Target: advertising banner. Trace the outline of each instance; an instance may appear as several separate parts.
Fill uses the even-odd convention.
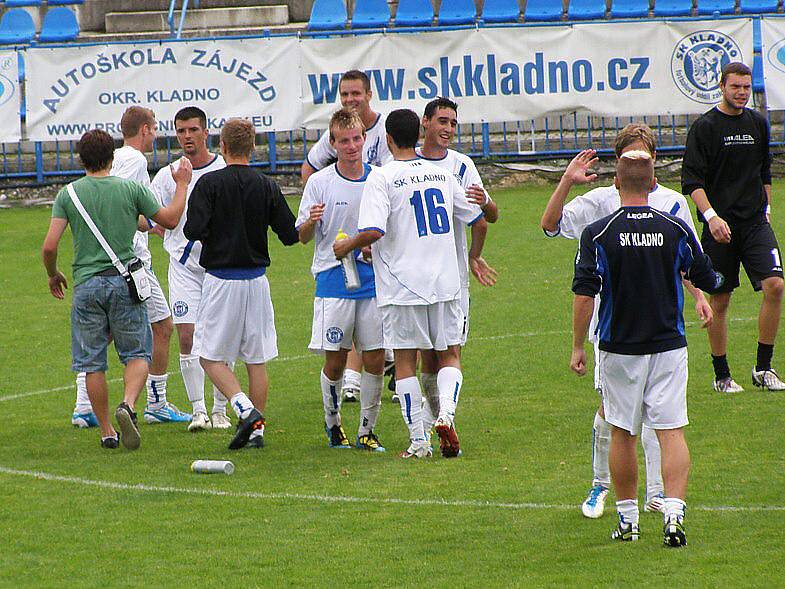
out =
[[[785,19],[779,18],[763,18],[761,24],[762,55],[764,68],[764,78],[766,90],[767,106],[769,110],[780,110],[785,109]]]
[[[0,142],[19,142],[21,132],[20,119],[20,108],[21,102],[18,67],[18,57],[16,51],[0,51],[0,119],[4,122],[0,129]]]

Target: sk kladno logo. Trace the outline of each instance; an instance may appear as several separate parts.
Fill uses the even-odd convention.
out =
[[[16,59],[16,57],[5,57],[0,61],[0,106],[11,100],[15,93],[15,84],[7,75],[1,72],[10,72],[12,64],[11,59]]]
[[[782,39],[772,45],[768,52],[768,63],[781,72],[785,73],[785,39]]]
[[[706,104],[713,104],[719,101],[721,96],[719,85],[722,69],[729,62],[742,60],[742,53],[737,43],[730,37],[723,33],[712,30],[700,30],[684,37],[678,42],[672,54],[671,65],[673,79],[676,85],[683,94],[694,101]]]

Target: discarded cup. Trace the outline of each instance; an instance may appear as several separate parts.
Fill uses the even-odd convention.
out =
[[[211,474],[218,473],[230,475],[234,473],[235,467],[231,461],[215,460],[197,460],[191,463],[191,471],[196,473]]]

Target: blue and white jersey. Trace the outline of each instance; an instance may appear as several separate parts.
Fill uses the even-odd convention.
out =
[[[363,149],[363,162],[373,166],[381,166],[389,162],[393,159],[386,142],[385,117],[379,114],[375,123],[366,129],[366,137]],[[325,131],[314,146],[310,149],[306,157],[307,161],[314,169],[321,170],[337,160],[337,154],[329,141],[329,131]]]
[[[378,230],[384,235],[372,247],[378,305],[424,305],[454,300],[460,296],[461,288],[455,245],[454,228],[456,220],[470,225],[484,215],[479,207],[468,202],[464,192],[453,175],[425,160],[417,159],[405,161],[394,161],[380,168],[374,168],[367,180],[361,203],[358,224],[359,230]]]
[[[201,249],[201,242],[188,240],[183,233],[183,228],[187,219],[188,200],[199,178],[208,173],[226,167],[225,161],[221,155],[215,155],[209,163],[201,167],[193,169],[192,179],[188,185],[185,210],[178,223],[174,229],[165,231],[163,246],[173,260],[177,261],[195,272],[203,273],[204,269],[199,264]],[[168,165],[160,169],[153,179],[151,188],[162,206],[168,206],[173,199],[176,189],[176,185]],[[179,165],[175,161],[172,165]]]
[[[449,148],[446,155],[439,159],[434,159],[423,157],[419,148],[415,151],[421,158],[453,174],[461,187],[465,190],[472,185],[484,186],[476,166],[470,157]],[[469,251],[467,235],[467,225],[457,220],[454,229],[461,285],[468,289],[469,286]]]
[[[361,287],[353,291],[346,290],[340,263],[335,257],[332,248],[338,234],[341,230],[351,237],[356,235],[359,210],[366,181],[371,171],[371,167],[364,163],[364,175],[358,180],[352,180],[341,175],[336,164],[332,164],[308,177],[304,190],[295,224],[298,229],[310,217],[310,208],[317,204],[325,204],[323,216],[315,226],[314,239],[314,253],[311,270],[317,284],[316,296],[327,298],[350,298],[354,299],[371,298],[375,296],[374,276],[372,266],[363,261],[359,251],[354,251],[361,280]]]

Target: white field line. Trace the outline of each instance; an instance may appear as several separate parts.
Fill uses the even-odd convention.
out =
[[[578,505],[535,503],[526,502],[520,503],[497,502],[476,500],[415,499],[342,496],[290,493],[268,493],[233,491],[205,488],[197,488],[149,485],[142,483],[130,484],[59,475],[38,471],[21,470],[0,466],[0,474],[95,487],[105,489],[147,493],[176,494],[229,497],[246,499],[285,500],[321,503],[359,503],[383,505],[427,506],[485,508],[508,510],[555,510],[559,511],[578,510]],[[690,504],[690,511],[725,512],[785,512],[785,506],[703,506]]]

